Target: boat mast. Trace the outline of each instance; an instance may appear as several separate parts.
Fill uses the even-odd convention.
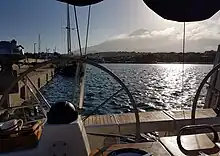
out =
[[[42,52],[41,51],[41,37],[39,33],[38,35],[38,53]]]
[[[71,37],[70,22],[70,17],[69,8],[69,4],[67,4],[67,28],[66,26],[67,32],[67,54],[70,55],[71,53]]]

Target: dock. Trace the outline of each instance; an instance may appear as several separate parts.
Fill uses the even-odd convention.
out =
[[[28,75],[28,76],[35,86],[39,89],[47,84],[54,76],[54,68],[49,66],[43,68],[41,68],[34,71],[29,74]],[[32,96],[32,95],[28,89],[25,85],[24,82],[20,81],[18,83],[18,88],[19,92],[18,93],[10,94],[10,97],[11,107],[16,107],[21,105],[26,101],[27,101],[31,100]],[[24,65],[19,68],[19,67],[15,65],[13,68],[17,71],[17,76],[19,76],[19,74],[25,71],[30,67],[26,65]],[[36,91],[31,87],[34,92]],[[44,60],[38,60],[41,62]],[[28,82],[29,86],[31,86],[30,83],[29,84]]]

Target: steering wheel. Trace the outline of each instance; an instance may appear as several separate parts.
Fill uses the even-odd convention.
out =
[[[211,94],[216,93],[220,94],[220,90],[215,87],[215,83],[214,85],[209,82],[208,83],[208,79],[212,76],[216,77],[212,80],[214,82],[217,77],[218,77],[219,73],[220,64],[217,64],[205,77],[200,84],[195,95],[192,106],[191,117],[191,122],[192,120],[191,124],[194,125],[195,123],[195,117],[196,109],[199,97],[202,90],[205,84],[209,85],[208,86],[208,92],[211,92]],[[211,100],[207,101],[208,103],[207,107],[208,107],[209,109],[210,105]],[[214,74],[216,75],[213,75]]]
[[[213,154],[217,153],[219,152],[219,148],[215,145],[214,147],[206,149],[192,150],[188,150],[183,147],[181,141],[181,135],[182,135],[188,131],[196,132],[197,129],[208,129],[212,131],[214,138],[213,136],[212,142],[215,143],[219,141],[218,133],[217,132],[212,125],[207,124],[195,125],[195,117],[196,109],[199,97],[202,90],[205,84],[209,85],[208,86],[208,93],[212,94],[209,96],[212,97],[214,93],[218,93],[218,95],[220,94],[220,90],[219,90],[214,86],[216,85],[215,82],[216,81],[219,74],[219,72],[220,64],[217,64],[205,77],[200,84],[198,88],[195,96],[193,102],[191,114],[191,125],[186,126],[181,128],[177,136],[177,143],[179,148],[184,154],[189,155],[191,152],[191,155],[198,155],[201,151],[206,153]],[[209,99],[205,101],[208,102],[206,107],[210,108],[210,104],[212,100],[213,99]],[[211,76],[215,76],[213,77],[212,77],[210,82],[208,82],[208,80]],[[215,84],[212,84],[213,83]]]
[[[112,77],[120,84],[121,88],[120,90],[119,90],[111,96],[100,105],[97,107],[83,119],[86,120],[91,114],[92,116],[94,112],[102,106],[113,97],[119,93],[120,91],[124,90],[128,96],[130,100],[133,107],[136,121],[136,141],[137,143],[140,139],[140,122],[139,117],[138,110],[133,97],[129,90],[126,86],[115,74],[105,67],[90,60],[82,58],[78,59],[74,58],[66,58],[60,57],[62,58],[59,58],[43,62],[38,64],[33,67],[28,68],[27,70],[20,74],[14,82],[12,82],[10,87],[6,90],[1,98],[0,102],[0,106],[1,106],[6,98],[10,91],[17,82],[26,78],[29,80],[30,80],[27,76],[29,73],[35,70],[44,66],[52,63],[56,63],[62,61],[75,61],[79,63],[81,65],[85,63],[96,67],[107,73]],[[50,105],[40,92],[38,89],[37,91],[46,103],[48,109],[50,109]]]

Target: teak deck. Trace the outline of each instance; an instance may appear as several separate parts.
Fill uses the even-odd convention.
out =
[[[173,132],[177,131],[183,126],[191,124],[191,112],[192,111],[188,110],[181,111],[183,110],[179,111],[163,111],[143,112],[139,113],[140,117],[141,126],[141,132],[164,131],[169,132]],[[92,132],[115,133],[119,133],[123,134],[130,133],[134,133],[136,128],[135,126],[136,122],[135,117],[133,113],[126,113],[122,114],[100,115],[95,115],[88,118],[84,123],[87,130],[87,131]],[[201,109],[196,111],[196,123],[199,124],[219,124],[220,118],[220,117],[216,117],[216,113],[211,109]]]

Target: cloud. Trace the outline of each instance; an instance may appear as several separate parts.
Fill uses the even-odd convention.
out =
[[[188,40],[192,40],[209,39],[215,39],[219,40],[220,38],[220,23],[220,19],[216,19],[218,20],[209,20],[201,22],[195,23],[193,23],[187,24],[186,29],[186,35]]]
[[[156,31],[152,31],[151,34],[151,35],[155,37],[156,36],[172,36],[177,33],[175,28],[173,27],[169,28],[167,28],[163,30]]]
[[[139,29],[135,31],[128,35],[130,37],[137,37],[142,36],[149,35],[150,32],[146,29]]]
[[[120,34],[118,35],[113,37],[109,39],[109,41],[114,40],[126,39],[127,38],[128,40],[129,36],[128,38],[127,34]]]
[[[127,39],[138,39],[151,38],[162,37],[167,36],[165,37],[172,36],[174,32],[175,34],[175,28],[174,27],[168,28],[164,30],[154,31],[151,32],[146,29],[139,29],[135,31],[130,34],[120,34],[112,38],[110,38],[110,40],[114,40]]]
[[[148,29],[144,28],[136,30],[129,34],[120,34],[98,45],[94,46],[90,48],[94,51],[119,51],[117,50],[135,51],[166,52],[174,51],[178,52],[182,51],[183,26],[181,27],[169,27],[165,29],[149,31]],[[216,49],[218,44],[220,44],[220,18],[216,19],[208,20],[201,22],[186,23],[186,51],[197,51],[204,52],[205,50]]]

